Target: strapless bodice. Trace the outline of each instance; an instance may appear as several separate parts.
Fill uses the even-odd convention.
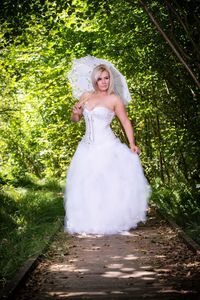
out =
[[[110,125],[115,113],[108,108],[99,106],[90,111],[84,107],[83,114],[86,124],[85,136],[79,144],[68,169],[67,178],[67,183],[64,197],[66,214],[65,221],[65,231],[74,234],[110,234],[120,234],[124,231],[135,228],[140,221],[145,221],[147,208],[147,202],[149,195],[149,188],[141,167],[138,155],[130,150],[127,145],[121,143],[111,130]]]
[[[85,120],[86,125],[86,129],[85,134],[82,140],[82,142],[89,144],[97,144],[111,140],[116,139],[116,137],[110,127],[111,122],[115,115],[113,111],[106,107],[100,106],[98,106],[93,109],[89,110],[85,107],[83,111],[83,115]]]

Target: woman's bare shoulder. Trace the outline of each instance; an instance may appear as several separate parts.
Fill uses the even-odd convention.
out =
[[[85,92],[81,95],[80,99],[84,99],[90,97],[91,96],[93,92],[91,91],[87,91]]]
[[[123,103],[122,99],[120,98],[121,97],[116,94],[112,94],[111,97],[112,95],[112,100],[114,104],[119,104]]]
[[[79,100],[79,103],[82,104],[84,103],[89,99],[93,92],[91,91],[86,91],[88,92],[84,92],[81,96]]]

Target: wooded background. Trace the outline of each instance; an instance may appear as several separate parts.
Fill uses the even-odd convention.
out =
[[[84,122],[73,124],[70,119],[72,105],[75,103],[67,77],[73,59],[82,57],[88,54],[111,61],[126,77],[133,100],[127,108],[129,116],[135,129],[136,142],[142,151],[141,158],[145,173],[153,189],[152,201],[170,215],[198,240],[200,231],[199,168],[200,161],[199,156],[199,115],[200,33],[200,2],[192,0],[159,1],[103,0],[75,0],[71,1],[61,0],[50,1],[46,0],[3,0],[0,4],[0,20],[1,24],[0,41],[1,68],[0,75],[0,136],[1,217],[3,221],[12,214],[12,228],[19,228],[16,217],[17,205],[12,210],[7,207],[5,199],[6,187],[26,186],[34,178],[48,178],[65,179],[67,167],[84,131]],[[113,124],[114,131],[125,141],[123,133],[116,119]]]

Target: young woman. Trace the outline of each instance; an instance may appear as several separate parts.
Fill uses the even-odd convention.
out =
[[[82,95],[79,102],[74,106],[72,114],[72,121],[79,122],[83,116],[86,124],[86,131],[84,136],[80,142],[69,167],[67,175],[67,182],[65,194],[65,208],[66,212],[65,221],[65,231],[72,233],[101,234],[116,234],[136,227],[138,222],[145,221],[146,217],[147,204],[150,193],[150,189],[143,172],[138,155],[140,149],[135,145],[133,129],[122,101],[113,91],[113,77],[109,68],[105,65],[99,65],[93,71],[91,79],[93,84],[94,92],[87,92]],[[110,127],[110,123],[115,116],[119,118],[129,141],[129,147],[121,142],[114,134]]]

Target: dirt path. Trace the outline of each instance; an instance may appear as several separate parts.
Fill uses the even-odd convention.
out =
[[[102,236],[76,236],[72,237],[60,232],[51,247],[48,254],[44,260],[36,269],[24,288],[18,293],[17,300],[48,299],[130,299],[138,300],[139,299],[172,299],[176,300],[181,299],[200,299],[200,264],[199,257],[195,256],[177,236],[175,232],[162,220],[155,216],[150,216],[148,222],[143,226],[124,235]]]

